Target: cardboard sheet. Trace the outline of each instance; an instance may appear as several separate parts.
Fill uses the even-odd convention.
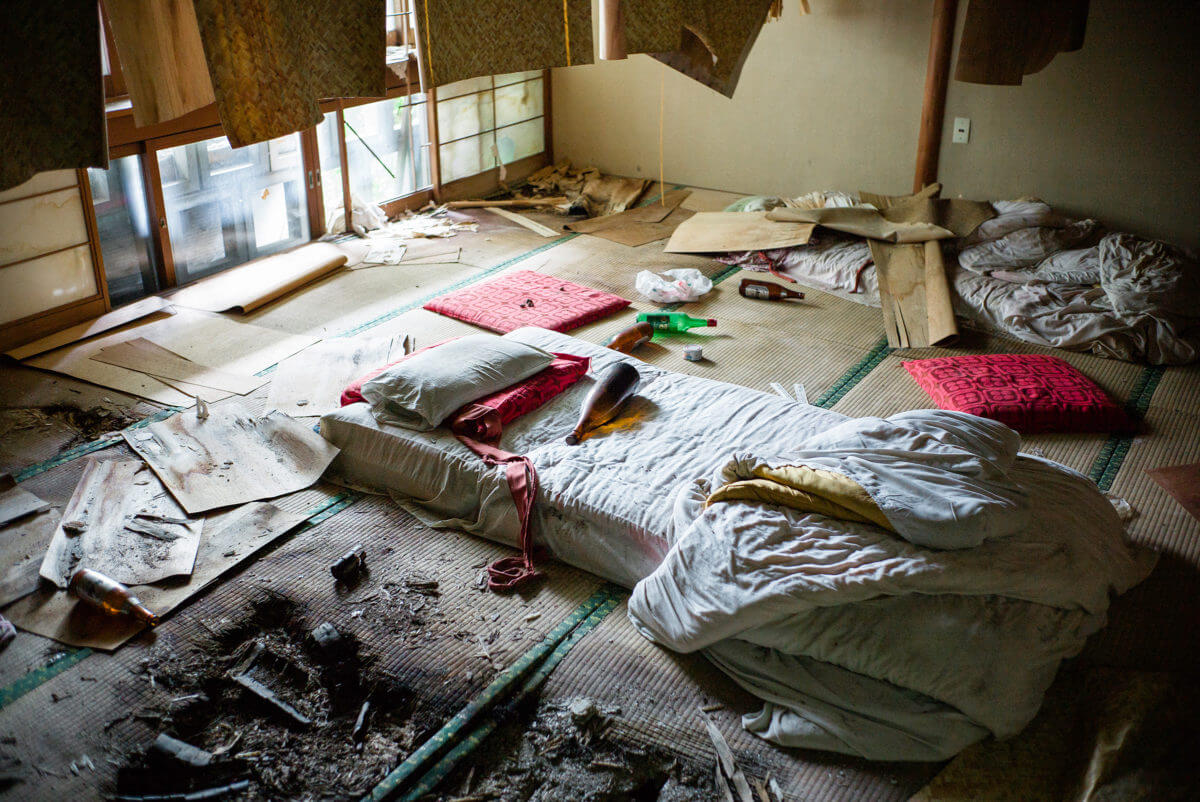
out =
[[[1193,517],[1200,521],[1200,463],[1146,469],[1146,473],[1175,499]]]
[[[0,479],[0,526],[36,512],[46,509],[49,505],[35,495],[17,486],[16,482],[10,474],[1,474]]]
[[[347,254],[332,243],[314,242],[286,252],[271,255],[222,272],[215,276],[194,283],[171,295],[171,302],[194,309],[215,312],[237,309],[244,313],[254,310],[342,267],[347,261]]]
[[[89,321],[68,328],[6,352],[7,356],[20,360],[62,347],[97,335],[150,315],[169,312],[173,309],[165,300],[157,296],[152,296],[120,308]]]
[[[236,403],[213,409],[207,418],[201,419],[192,411],[181,412],[169,418],[123,434],[127,443],[145,460],[184,509],[191,514],[278,496],[306,488],[317,481],[339,450],[310,428],[275,410],[258,417]]]
[[[645,206],[606,216],[582,220],[565,226],[568,230],[591,235],[634,247],[670,237],[679,225],[692,216],[694,212],[680,208],[680,204],[691,194],[691,190],[681,190],[665,194],[660,200]]]
[[[135,591],[141,602],[161,617],[209,586],[223,574],[306,519],[306,513],[285,512],[271,504],[259,502],[246,505],[224,514],[210,517],[206,524],[206,532],[198,551],[192,576],[136,587]],[[144,627],[129,616],[108,616],[78,601],[65,591],[43,586],[6,609],[4,613],[19,628],[74,646],[108,650],[116,648],[140,632]]]
[[[40,569],[40,575],[61,588],[66,588],[72,575],[81,568],[90,568],[127,585],[147,584],[174,576],[191,574],[204,522],[202,518],[189,518],[141,460],[89,460],[50,543]]]
[[[46,550],[58,526],[60,516],[57,510],[52,508],[22,518],[0,527],[0,608],[34,591],[39,584],[39,570]]]
[[[678,226],[664,250],[669,253],[701,253],[753,251],[802,245],[808,242],[815,227],[812,222],[778,222],[768,219],[767,212],[698,212]]]
[[[406,334],[384,337],[335,338],[321,342],[283,361],[272,374],[268,406],[292,417],[321,416],[339,408],[341,393],[348,384],[371,370],[395,361],[408,352],[411,339]]]
[[[186,309],[179,309],[173,314],[135,323],[125,328],[27,359],[25,364],[71,376],[162,404],[187,407],[193,403],[195,395],[204,395],[203,391],[171,381],[175,385],[185,387],[185,392],[147,374],[93,360],[91,356],[106,347],[135,338],[141,337],[192,361],[233,373],[252,374],[259,372],[317,341],[312,337],[288,334]],[[210,395],[226,397],[218,392]]]
[[[165,381],[177,380],[185,383],[241,395],[249,393],[267,383],[267,378],[231,373],[204,366],[187,359],[144,338],[139,337],[106,347],[91,356],[93,360],[145,373]]]

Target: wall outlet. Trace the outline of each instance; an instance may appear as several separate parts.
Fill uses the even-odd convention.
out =
[[[969,142],[971,122],[969,118],[960,118],[954,118],[952,142],[958,144],[965,144]]]

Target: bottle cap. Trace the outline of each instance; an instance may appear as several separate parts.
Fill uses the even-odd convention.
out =
[[[717,324],[717,320],[713,319],[707,319],[707,326],[710,327],[715,327]]]

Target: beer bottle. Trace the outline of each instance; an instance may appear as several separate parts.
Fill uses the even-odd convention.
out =
[[[636,319],[640,322],[649,322],[655,330],[666,331],[683,332],[695,327],[712,327],[717,325],[716,319],[693,318],[683,313],[671,312],[667,313],[639,313]]]
[[[577,445],[585,433],[610,421],[618,415],[638,388],[640,376],[637,370],[631,365],[625,362],[618,362],[612,366],[596,384],[585,399],[577,425],[565,441],[571,445]]]
[[[804,299],[804,293],[791,290],[774,283],[751,278],[743,278],[739,287],[739,293],[743,296],[748,298],[777,301],[791,298]]]
[[[152,627],[158,625],[158,616],[142,605],[139,599],[124,585],[96,571],[89,569],[80,569],[71,578],[68,589],[82,601],[111,615],[127,614]]]
[[[619,332],[607,343],[606,347],[629,355],[634,349],[650,340],[654,332],[654,328],[649,322],[640,322]]]

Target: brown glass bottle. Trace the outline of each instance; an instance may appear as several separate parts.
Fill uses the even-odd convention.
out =
[[[635,393],[640,381],[640,375],[634,367],[625,362],[618,362],[612,366],[596,384],[586,398],[583,404],[580,417],[574,430],[566,439],[567,444],[574,445],[579,443],[585,433],[610,421],[617,416]]]
[[[743,278],[739,287],[739,293],[743,296],[748,298],[777,301],[791,298],[803,300],[805,296],[803,292],[793,291],[774,283],[750,278]]]
[[[100,573],[90,569],[81,569],[72,576],[69,585],[69,591],[86,603],[112,615],[127,614],[152,627],[158,625],[158,616],[142,605],[137,597],[124,585]]]
[[[640,322],[623,330],[617,334],[607,343],[606,347],[629,355],[633,350],[651,339],[654,333],[654,328],[652,324],[647,322]]]

